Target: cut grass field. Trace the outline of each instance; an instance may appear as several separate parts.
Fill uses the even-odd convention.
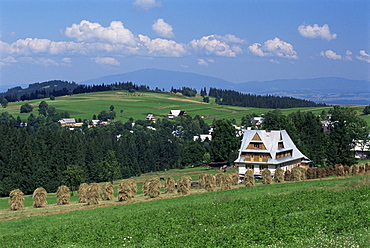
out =
[[[203,103],[201,97],[187,97],[176,94],[169,94],[150,92],[140,93],[142,92],[130,93],[123,91],[111,91],[107,92],[100,92],[58,97],[53,102],[49,99],[41,99],[22,102],[9,103],[7,108],[0,108],[0,112],[8,112],[14,116],[20,116],[22,120],[26,120],[30,113],[19,113],[21,105],[28,103],[34,107],[33,113],[37,114],[38,105],[42,101],[46,101],[49,105],[54,107],[59,111],[68,111],[72,118],[91,119],[94,114],[97,115],[103,110],[109,111],[109,108],[112,104],[117,115],[116,119],[125,122],[131,117],[137,120],[144,120],[148,113],[154,114],[156,118],[161,117],[166,117],[171,109],[178,109],[185,110],[189,115],[193,117],[197,115],[204,116],[205,121],[210,124],[215,119],[230,119],[235,118],[236,122],[240,123],[242,117],[248,114],[255,113],[259,115],[267,112],[273,109],[250,108],[221,105],[217,105],[213,103]],[[318,107],[316,108],[300,108],[282,109],[282,113],[287,114],[300,110],[303,111],[311,111],[318,115],[323,110],[329,111],[330,107]],[[363,107],[359,106],[355,108],[358,113],[362,112]],[[360,116],[370,123],[370,116]],[[215,102],[213,98],[211,102]]]
[[[2,247],[120,247],[124,246],[137,247],[308,247],[367,247],[370,242],[370,175],[342,178],[334,178],[266,185],[260,185],[252,187],[236,186],[231,190],[205,193],[205,190],[192,188],[191,195],[178,197],[177,194],[161,194],[158,201],[140,195],[127,202],[107,201],[103,201],[97,206],[89,206],[75,203],[78,197],[71,198],[71,205],[57,206],[51,201],[46,209],[35,209],[27,206],[25,211],[16,212],[16,214],[26,211],[47,211],[40,216],[0,221],[0,238]],[[195,179],[205,169],[200,168],[177,170],[145,175],[147,179],[177,174],[177,177],[188,173]],[[2,208],[0,217],[9,212],[15,212]],[[136,181],[141,182],[144,178],[139,177]],[[56,196],[49,194],[50,199]],[[60,214],[47,215],[56,212]],[[2,201],[1,208],[5,205]]]

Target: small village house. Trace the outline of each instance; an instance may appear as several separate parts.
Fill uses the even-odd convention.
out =
[[[65,119],[61,119],[58,121],[62,127],[67,126],[75,126],[76,122],[77,121],[73,118],[63,118]]]
[[[182,116],[186,115],[186,111],[178,110],[171,110],[169,114],[167,115],[168,119],[174,119],[178,117],[178,116]]]
[[[274,176],[275,169],[280,167],[285,171],[290,170],[294,167],[300,166],[301,167],[308,167],[309,159],[299,151],[285,130],[249,130],[244,130],[244,133],[238,157],[234,162],[239,167],[239,174],[244,175],[247,170],[252,170],[255,176],[261,176],[263,169],[269,169]]]

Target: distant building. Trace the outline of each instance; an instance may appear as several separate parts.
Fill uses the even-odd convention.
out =
[[[355,141],[354,142],[354,146],[352,149],[353,152],[356,159],[365,159],[369,157],[370,157],[370,141],[361,140],[357,140]]]
[[[251,126],[256,128],[260,128],[263,122],[264,122],[264,118],[262,117],[253,117],[253,120],[251,120]]]
[[[77,121],[73,118],[63,118],[65,119],[61,119],[58,121],[62,127],[65,126],[75,126],[76,122]]]
[[[202,134],[194,136],[193,135],[193,140],[195,141],[200,139],[201,142],[203,142],[207,139],[211,141],[212,139],[212,135],[210,134]]]
[[[178,110],[171,110],[169,114],[167,115],[168,119],[174,119],[178,117],[178,116],[182,116],[186,115],[186,111]]]
[[[243,138],[239,152],[238,158],[234,161],[239,169],[239,174],[244,175],[247,170],[253,170],[254,175],[261,176],[263,169],[269,169],[274,176],[275,169],[280,167],[285,171],[289,169],[290,170],[294,167],[300,166],[303,167],[308,167],[308,163],[311,162],[308,158],[299,151],[285,130],[272,131],[264,130],[244,130]]]
[[[153,114],[148,114],[146,118],[146,120],[148,120],[153,122],[157,121],[156,120]]]

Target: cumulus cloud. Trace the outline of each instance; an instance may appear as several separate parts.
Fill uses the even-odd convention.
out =
[[[325,24],[321,27],[316,24],[312,25],[314,26],[302,24],[304,25],[300,25],[298,28],[299,33],[304,37],[313,39],[318,38],[325,39],[329,41],[337,38],[337,34],[334,33],[332,34],[328,25],[326,24]]]
[[[66,57],[62,59],[62,62],[67,63],[71,63],[72,62],[71,58]]]
[[[161,2],[154,0],[135,0],[132,5],[142,10],[147,11],[151,8],[157,7],[161,7],[162,6]]]
[[[331,50],[326,50],[328,51],[323,52],[325,51],[320,52],[320,55],[327,58],[335,60],[339,60],[342,59],[342,56],[337,54]]]
[[[66,28],[64,33],[67,37],[76,39],[77,41],[84,42],[105,42],[123,44],[133,46],[137,45],[136,44],[134,36],[130,30],[125,28],[121,21],[112,21],[109,27],[104,27],[97,23],[93,23],[86,20],[82,20],[79,24],[72,24],[72,26]]]
[[[213,63],[216,62],[212,59],[208,59],[206,60],[202,59],[198,59],[197,61],[198,65],[204,66],[208,66],[210,62],[211,63]]]
[[[152,26],[153,31],[155,31],[157,35],[158,35],[165,38],[170,38],[174,37],[173,29],[171,25],[165,22],[164,21],[164,20],[160,18],[156,20]]]
[[[355,57],[358,58],[356,59],[367,62],[368,63],[370,63],[370,55],[366,53],[366,51],[364,50],[362,50],[358,53],[361,55]]]
[[[120,64],[115,58],[111,57],[97,57],[92,59],[95,63],[104,65],[108,65],[119,66]]]
[[[279,57],[291,59],[298,59],[297,52],[296,52],[291,44],[283,41],[278,38],[276,38],[272,40],[268,40],[262,45],[259,43],[255,43],[251,45],[248,47],[249,51],[253,53],[254,55],[262,57]]]
[[[175,41],[171,40],[163,39],[159,38],[155,39],[151,39],[147,36],[143,35],[139,35],[139,40],[148,51],[148,55],[153,56],[163,56],[180,57],[186,54],[187,52],[184,45],[182,44],[176,43]]]
[[[7,57],[2,59],[0,59],[0,66],[4,66],[9,65],[13,63],[16,63],[17,61],[14,57],[10,56]]]
[[[217,35],[208,35],[210,36],[205,36],[198,40],[193,40],[189,43],[189,47],[197,52],[202,53],[209,55],[225,56],[230,57],[236,57],[237,54],[242,52],[242,50],[238,45],[231,46],[227,43],[241,43],[242,40],[232,35],[221,36]]]
[[[346,55],[345,59],[351,61],[353,60],[351,56],[353,53],[349,50],[346,51]]]

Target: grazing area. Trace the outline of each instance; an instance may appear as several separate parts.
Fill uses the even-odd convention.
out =
[[[40,246],[49,247],[95,247],[99,246],[164,247],[214,247],[227,245],[237,247],[341,247],[366,247],[370,242],[370,175],[294,182],[276,183],[247,187],[241,184],[230,190],[188,195],[164,199],[162,194],[153,201],[149,196],[145,197],[146,201],[133,204],[129,201],[122,203],[116,201],[97,207],[83,205],[85,210],[51,215],[9,220],[0,222],[0,234],[3,246],[20,247]],[[42,210],[33,208],[33,211]]]

